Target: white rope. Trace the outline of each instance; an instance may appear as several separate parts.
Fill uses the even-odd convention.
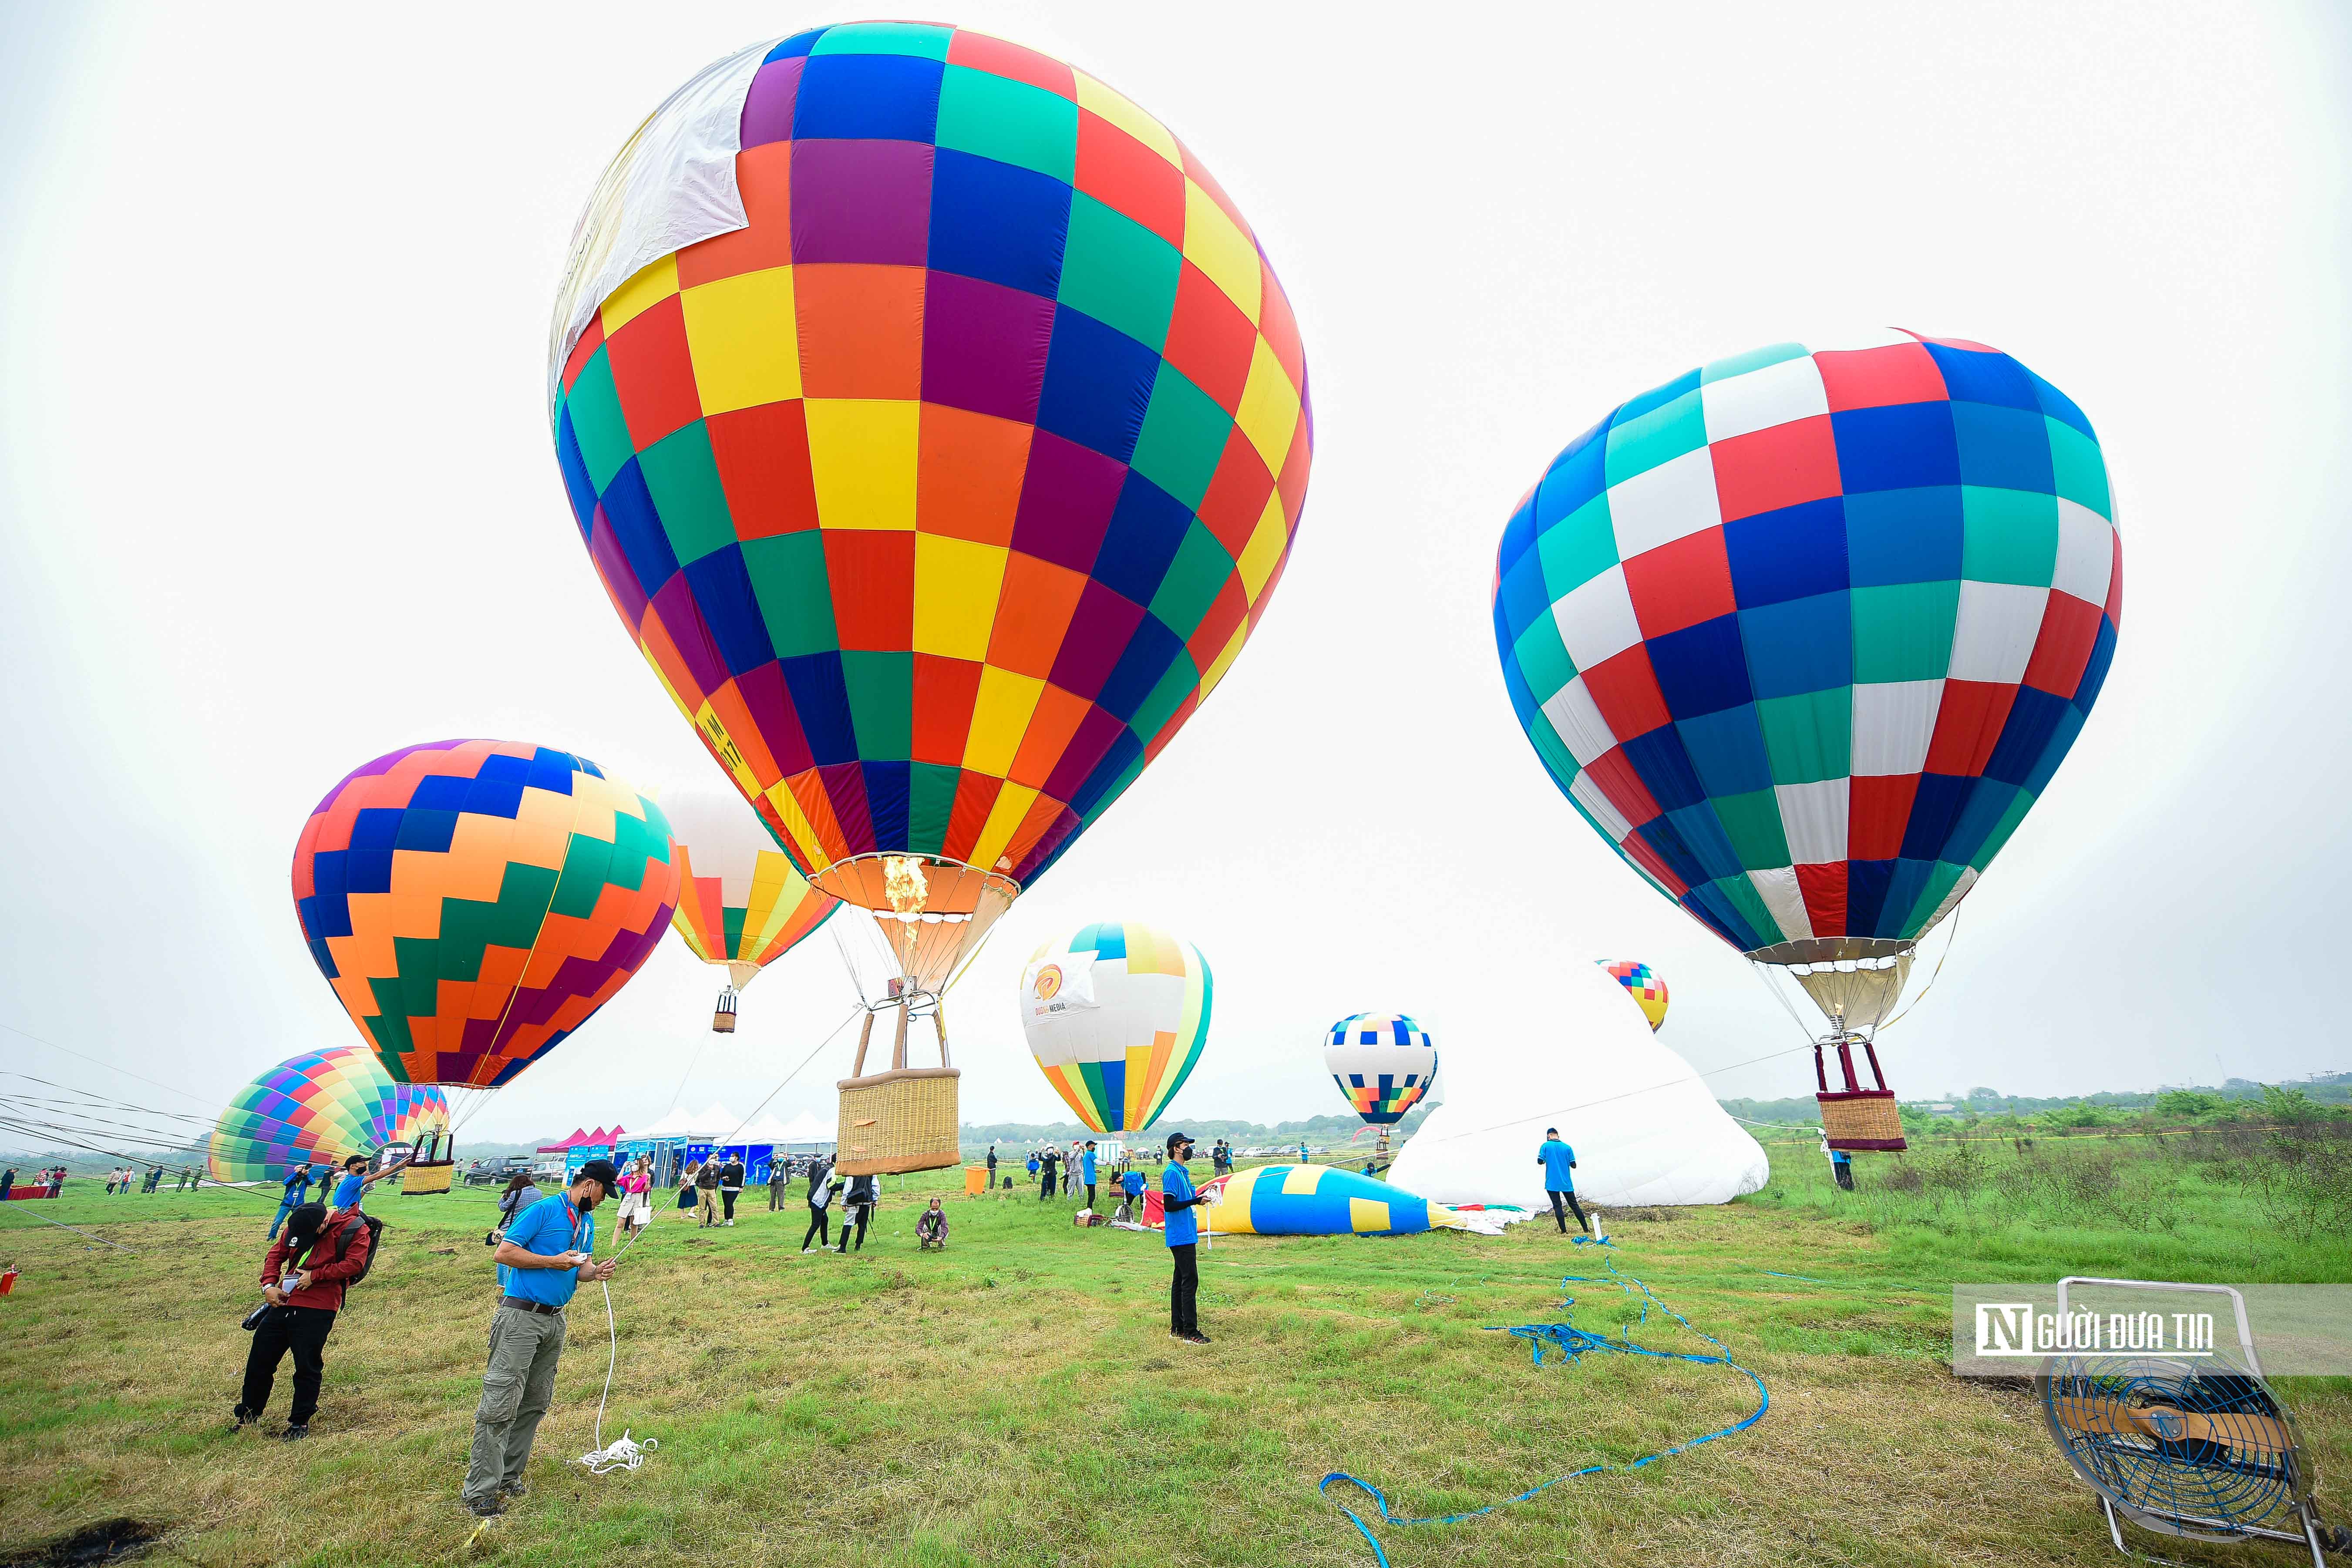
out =
[[[634,1471],[641,1467],[646,1458],[659,1448],[659,1440],[649,1438],[642,1443],[635,1442],[626,1427],[622,1437],[608,1447],[602,1444],[602,1421],[605,1411],[617,1359],[617,1336],[608,1282],[601,1283],[608,1321],[608,1369],[597,1412],[594,1434],[598,1447],[576,1460],[593,1474],[600,1476],[617,1471]]]
[[[608,1366],[595,1420],[594,1436],[598,1447],[575,1460],[594,1475],[635,1471],[660,1446],[659,1439],[634,1440],[629,1428],[610,1446],[602,1443],[602,1426],[617,1363],[617,1331],[608,1281],[600,1281],[608,1319]],[[793,1069],[719,1147],[725,1147],[750,1121],[866,1009],[856,1008]],[[648,1223],[625,1242],[609,1261],[615,1263],[653,1228]]]

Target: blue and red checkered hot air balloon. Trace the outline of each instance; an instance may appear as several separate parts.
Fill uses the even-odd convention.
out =
[[[1493,616],[1507,691],[1543,763],[1580,813],[1650,882],[1745,955],[1791,973],[1828,1016],[1848,1088],[1822,1093],[1834,1144],[1901,1147],[1890,1091],[1858,1088],[1850,1047],[1865,1047],[1896,1001],[1916,942],[1965,896],[2048,784],[2094,706],[2114,655],[2121,599],[2120,548],[2104,458],[2090,423],[2071,399],[2006,354],[1975,342],[1884,331],[1833,343],[1779,344],[1697,368],[1622,405],[1558,456],[1503,531]]]
[[[1325,1033],[1324,1063],[1350,1105],[1368,1125],[1388,1125],[1398,1121],[1426,1096],[1436,1077],[1438,1053],[1427,1032],[1411,1016],[1360,1013],[1338,1021]]]

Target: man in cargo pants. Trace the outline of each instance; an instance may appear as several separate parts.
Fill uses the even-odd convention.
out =
[[[494,1254],[503,1295],[490,1326],[488,1359],[463,1494],[467,1510],[485,1519],[502,1513],[505,1500],[526,1494],[522,1477],[538,1426],[549,1405],[565,1336],[563,1310],[579,1283],[610,1279],[614,1261],[593,1262],[594,1207],[618,1187],[618,1173],[608,1160],[589,1160],[567,1189],[517,1214]]]

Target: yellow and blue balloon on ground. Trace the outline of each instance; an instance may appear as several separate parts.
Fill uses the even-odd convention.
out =
[[[1416,1234],[1434,1228],[1483,1229],[1455,1211],[1357,1173],[1330,1166],[1290,1163],[1245,1168],[1226,1178],[1202,1211],[1202,1225],[1213,1234],[1280,1236]]]

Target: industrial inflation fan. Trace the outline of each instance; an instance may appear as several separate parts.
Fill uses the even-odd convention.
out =
[[[2097,1492],[2116,1550],[2138,1556],[2126,1542],[2123,1523],[2180,1538],[2223,1541],[2273,1540],[2303,1545],[2315,1568],[2325,1568],[2326,1553],[2352,1551],[2352,1531],[2322,1522],[2315,1510],[2316,1469],[2292,1415],[2262,1373],[2242,1295],[2227,1287],[2069,1278],[2059,1284],[2057,1314],[2067,1317],[2069,1286],[2224,1293],[2234,1306],[2237,1347],[2217,1342],[2210,1352],[2061,1355],[2045,1361],[2040,1383],[2045,1419],[2061,1452],[2081,1479]]]

